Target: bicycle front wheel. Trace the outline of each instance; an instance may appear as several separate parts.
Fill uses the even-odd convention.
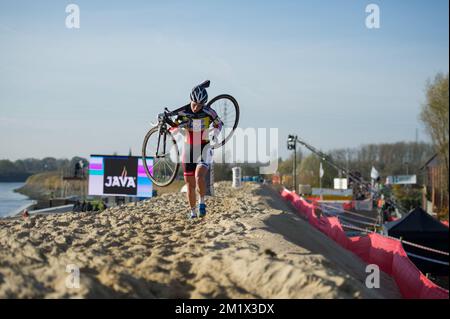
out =
[[[212,142],[210,143],[212,148],[218,148],[224,145],[232,136],[234,132],[238,125],[240,112],[238,103],[235,98],[230,95],[222,94],[212,99],[208,104],[209,107],[215,110],[220,120],[222,121],[223,125],[222,129]]]
[[[177,175],[179,167],[179,153],[176,141],[172,134],[166,130],[161,130],[159,126],[158,126],[151,129],[147,134],[144,139],[142,150],[142,154],[145,171],[150,180],[156,185],[162,187],[170,185]]]

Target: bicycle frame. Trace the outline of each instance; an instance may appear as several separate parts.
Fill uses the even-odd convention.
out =
[[[167,123],[164,121],[159,124],[159,129],[157,145],[155,157],[157,158],[161,157],[165,157],[166,153],[166,149],[167,131]],[[160,149],[161,137],[162,135],[163,137],[162,154],[159,153]]]
[[[158,117],[158,122],[159,130],[158,139],[155,157],[157,158],[166,156],[166,148],[167,134],[168,130],[167,126],[174,127],[175,123],[170,119],[170,116],[172,116],[176,115],[178,111],[182,110],[185,107],[182,107],[174,111],[170,111],[166,108],[164,109],[164,113],[159,114]],[[159,153],[161,138],[161,135],[163,135],[163,148],[161,156]]]

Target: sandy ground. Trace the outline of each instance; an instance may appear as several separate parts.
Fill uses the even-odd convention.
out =
[[[391,278],[382,274],[381,289],[369,289],[365,287],[365,264],[292,213],[291,208],[270,188],[250,183],[239,189],[231,188],[229,182],[216,183],[216,197],[207,199],[208,213],[207,218],[187,221],[185,193],[166,194],[140,203],[108,209],[101,213],[68,213],[56,215],[31,216],[28,220],[12,219],[0,221],[0,298],[7,298],[262,298],[400,298],[399,293]],[[67,265],[77,265],[80,270],[80,288],[66,288]]]

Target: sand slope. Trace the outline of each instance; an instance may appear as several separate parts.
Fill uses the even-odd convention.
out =
[[[222,182],[215,185],[217,197],[207,199],[208,215],[204,220],[187,220],[185,194],[166,194],[138,204],[109,209],[101,213],[70,213],[58,215],[33,216],[26,222],[20,219],[0,221],[0,298],[91,298],[116,297],[161,298],[400,298],[391,277],[383,276],[380,289],[366,289],[365,284],[365,265],[357,258],[297,217],[275,192],[264,186],[249,184],[238,190],[231,188],[229,183]],[[69,263],[80,267],[80,289],[66,288],[66,267]]]

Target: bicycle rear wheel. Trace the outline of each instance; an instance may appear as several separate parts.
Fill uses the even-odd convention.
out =
[[[222,94],[212,99],[207,105],[216,111],[216,112],[223,124],[222,129],[214,140],[210,143],[212,148],[218,148],[224,145],[232,136],[234,132],[238,125],[240,112],[238,103],[235,98],[230,95]]]
[[[152,181],[156,185],[162,187],[170,185],[177,175],[179,167],[179,153],[177,144],[175,139],[171,133],[165,129],[161,130],[159,126],[158,126],[151,129],[147,134],[144,139],[142,151],[143,162],[146,174]]]

